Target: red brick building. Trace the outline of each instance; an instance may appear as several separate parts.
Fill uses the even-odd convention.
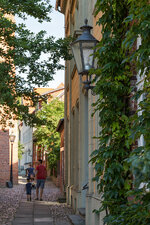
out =
[[[6,182],[10,181],[10,176],[11,158],[11,144],[9,138],[9,129],[8,129],[4,131],[2,130],[0,130],[0,187],[6,187]],[[13,172],[13,184],[17,184],[18,182],[18,151],[17,132],[14,132],[14,133],[16,137],[15,141],[13,144],[12,164]]]
[[[0,110],[2,114],[1,113],[0,120],[1,120],[4,115],[5,120],[6,118],[6,127],[4,131],[2,128],[2,126],[0,126],[0,187],[6,187],[6,182],[10,180],[10,173],[11,155],[11,146],[9,138],[10,130],[9,124],[13,124],[14,126],[15,127],[11,128],[11,131],[13,131],[16,137],[15,141],[13,145],[12,165],[13,167],[13,183],[16,184],[18,183],[18,140],[17,135],[18,137],[17,128],[17,121],[10,121],[9,118],[9,114],[5,115],[6,114],[3,115],[3,108],[4,107],[0,106]],[[9,50],[9,46],[7,46],[7,44],[5,41],[0,43],[0,47],[5,51],[7,51]],[[15,22],[14,18],[15,17],[9,14],[6,14],[5,17],[14,22]],[[5,60],[5,58],[4,57],[0,57],[0,63],[4,62]]]
[[[7,182],[10,178],[9,167],[9,154],[10,156],[8,149],[9,151],[9,132],[8,130],[4,132],[4,131],[1,130],[0,133],[0,186],[5,186],[6,184],[6,180]]]

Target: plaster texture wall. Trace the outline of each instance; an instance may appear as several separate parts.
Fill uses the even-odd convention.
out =
[[[66,62],[65,75],[65,124],[64,126],[65,134],[64,138],[65,142],[65,185],[66,191],[67,203],[72,206],[77,214],[79,208],[85,208],[86,212],[86,225],[102,225],[103,214],[97,215],[93,213],[93,209],[98,209],[100,206],[100,197],[97,191],[97,184],[92,181],[95,172],[92,164],[88,164],[92,152],[98,145],[98,141],[92,137],[98,135],[99,131],[98,122],[98,113],[92,118],[91,116],[93,108],[92,110],[91,104],[96,101],[96,97],[91,96],[91,91],[88,92],[88,95],[83,89],[82,78],[78,75],[75,64],[74,59]],[[78,34],[81,26],[84,24],[85,17],[86,19],[87,17],[89,25],[94,25],[92,32],[100,41],[101,35],[101,31],[100,27],[95,26],[97,18],[94,17],[94,7],[96,0],[83,0],[77,1],[65,0],[61,2],[63,6],[62,11],[65,16],[65,32],[66,36],[72,35],[73,36]],[[88,183],[88,189],[83,190],[83,186]]]

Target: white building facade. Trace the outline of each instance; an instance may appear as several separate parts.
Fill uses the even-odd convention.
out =
[[[19,172],[23,171],[23,173],[25,173],[24,171],[28,168],[30,163],[32,164],[33,145],[33,128],[29,126],[26,126],[24,122],[22,122],[19,126],[19,139],[20,143],[23,147],[23,152],[24,152],[21,159],[19,161]]]

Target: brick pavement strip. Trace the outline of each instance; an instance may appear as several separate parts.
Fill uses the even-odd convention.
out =
[[[43,201],[35,201],[35,190],[33,190],[32,195],[32,201],[27,203],[26,199],[26,195],[24,190],[25,184],[25,177],[24,179],[22,178],[19,185],[15,185],[12,189],[4,188],[0,188],[0,202],[2,203],[0,207],[0,225],[21,225],[25,224],[32,225],[71,225],[70,220],[69,222],[68,215],[69,215],[73,214],[73,210],[64,203],[58,203],[57,201],[59,197],[62,197],[60,191],[52,182],[48,181],[46,183],[43,196]]]

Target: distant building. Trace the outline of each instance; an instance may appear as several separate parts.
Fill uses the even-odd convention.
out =
[[[19,129],[19,138],[20,142],[24,147],[24,153],[21,160],[19,162],[19,168],[20,172],[25,173],[25,171],[28,167],[30,163],[35,167],[36,167],[38,160],[38,159],[42,159],[46,166],[46,158],[44,150],[40,148],[41,147],[37,145],[36,140],[33,134],[35,130],[35,128],[34,127],[26,126],[24,122],[21,122],[18,127]],[[37,88],[35,89],[37,93],[38,93],[42,96],[43,95],[47,96],[47,102],[48,104],[51,100],[52,99],[57,97],[58,98],[63,101],[64,99],[64,85],[62,82],[56,89],[48,88]],[[39,97],[36,108],[30,108],[30,113],[35,113],[42,108],[42,101]],[[25,104],[25,102],[23,99],[23,104]]]

